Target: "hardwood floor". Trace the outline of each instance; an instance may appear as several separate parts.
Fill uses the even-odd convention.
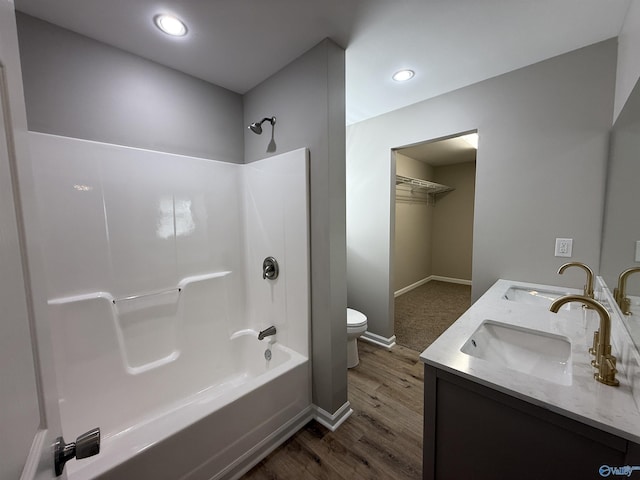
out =
[[[338,480],[381,479],[420,479],[422,469],[423,389],[423,367],[419,360],[419,352],[397,345],[390,351],[362,342],[358,344],[361,364],[348,372],[349,390],[348,396],[354,413],[333,433],[313,420],[245,475],[244,479]]]

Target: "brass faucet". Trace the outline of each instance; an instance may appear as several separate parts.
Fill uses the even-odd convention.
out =
[[[562,275],[566,269],[573,266],[579,267],[585,270],[587,277],[587,281],[585,286],[583,290],[586,297],[593,299],[594,297],[594,273],[592,269],[584,263],[580,262],[570,262],[566,263],[560,267],[557,273]]]
[[[620,307],[624,315],[631,315],[630,306],[630,299],[626,295],[626,283],[628,276],[633,273],[640,272],[640,267],[631,267],[622,272],[619,276],[618,281],[618,286],[614,290],[614,298]]]
[[[611,328],[611,318],[609,313],[602,304],[595,300],[584,296],[576,295],[566,295],[555,300],[550,307],[551,312],[557,313],[564,304],[572,302],[580,302],[586,304],[596,311],[600,317],[600,321],[599,330],[594,333],[594,346],[589,351],[597,357],[590,363],[599,371],[593,375],[596,380],[604,384],[612,386],[619,386],[619,381],[614,377],[617,372],[616,367],[616,357],[611,354],[611,346],[610,342]]]

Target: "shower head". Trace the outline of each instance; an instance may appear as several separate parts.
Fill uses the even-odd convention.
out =
[[[250,124],[248,127],[251,131],[259,135],[260,134],[262,133],[262,123],[266,121],[268,121],[272,126],[275,125],[276,121],[276,117],[265,117],[259,122],[255,122]]]
[[[253,132],[257,134],[261,134],[262,132],[262,128],[261,123],[255,122],[251,124],[250,124],[248,128]]]

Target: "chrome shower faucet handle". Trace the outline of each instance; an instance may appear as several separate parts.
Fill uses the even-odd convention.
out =
[[[278,264],[275,258],[271,256],[264,259],[262,269],[263,267],[263,279],[275,280],[279,274],[279,269]]]

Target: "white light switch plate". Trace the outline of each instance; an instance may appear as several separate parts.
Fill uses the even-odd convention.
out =
[[[573,239],[569,238],[556,238],[555,249],[555,257],[572,257],[572,243]]]

